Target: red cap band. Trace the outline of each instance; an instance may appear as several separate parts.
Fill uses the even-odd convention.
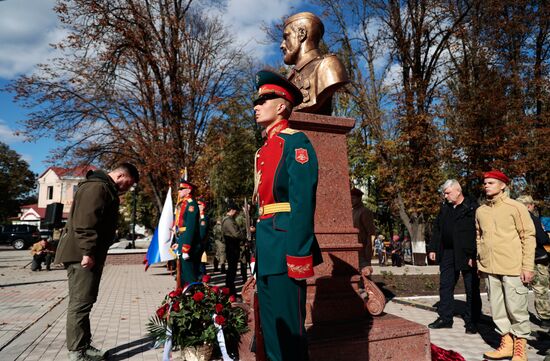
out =
[[[190,184],[186,183],[180,183],[179,188],[180,189],[193,189],[193,188]]]
[[[259,88],[258,93],[259,96],[266,94],[275,94],[281,97],[282,98],[287,100],[293,104],[295,103],[295,101],[293,97],[289,91],[282,87],[274,84],[264,84]]]

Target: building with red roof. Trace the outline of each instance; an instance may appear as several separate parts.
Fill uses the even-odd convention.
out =
[[[85,179],[87,173],[92,170],[96,170],[96,167],[88,165],[82,165],[71,168],[50,167],[39,176],[38,181],[38,203],[22,206],[20,215],[15,219],[12,220],[14,224],[32,224],[40,227],[40,223],[45,219],[47,206],[52,203],[59,203],[63,204],[63,211],[62,218],[66,221],[79,182]]]

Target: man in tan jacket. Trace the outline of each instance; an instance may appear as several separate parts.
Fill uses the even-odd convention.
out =
[[[484,173],[484,188],[487,201],[476,210],[477,247],[478,253],[478,270],[487,275],[492,317],[498,331],[502,336],[499,348],[494,351],[486,352],[483,356],[490,360],[498,360],[512,357],[512,361],[520,361],[527,360],[526,345],[526,338],[530,333],[530,327],[527,296],[528,290],[526,286],[534,277],[535,228],[527,209],[523,204],[509,198],[506,192],[506,188],[510,180],[505,174],[497,170]]]

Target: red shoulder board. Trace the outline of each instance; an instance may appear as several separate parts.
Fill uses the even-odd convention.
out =
[[[307,163],[309,160],[307,149],[301,148],[297,148],[299,149],[295,149],[295,158],[298,163],[303,164]]]

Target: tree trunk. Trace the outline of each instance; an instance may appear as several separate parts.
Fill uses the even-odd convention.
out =
[[[404,202],[400,194],[399,193],[396,201],[398,206],[400,218],[407,229],[411,237],[413,264],[418,265],[426,265],[426,252],[425,237],[426,223],[423,215],[413,214],[409,215],[407,214]]]

